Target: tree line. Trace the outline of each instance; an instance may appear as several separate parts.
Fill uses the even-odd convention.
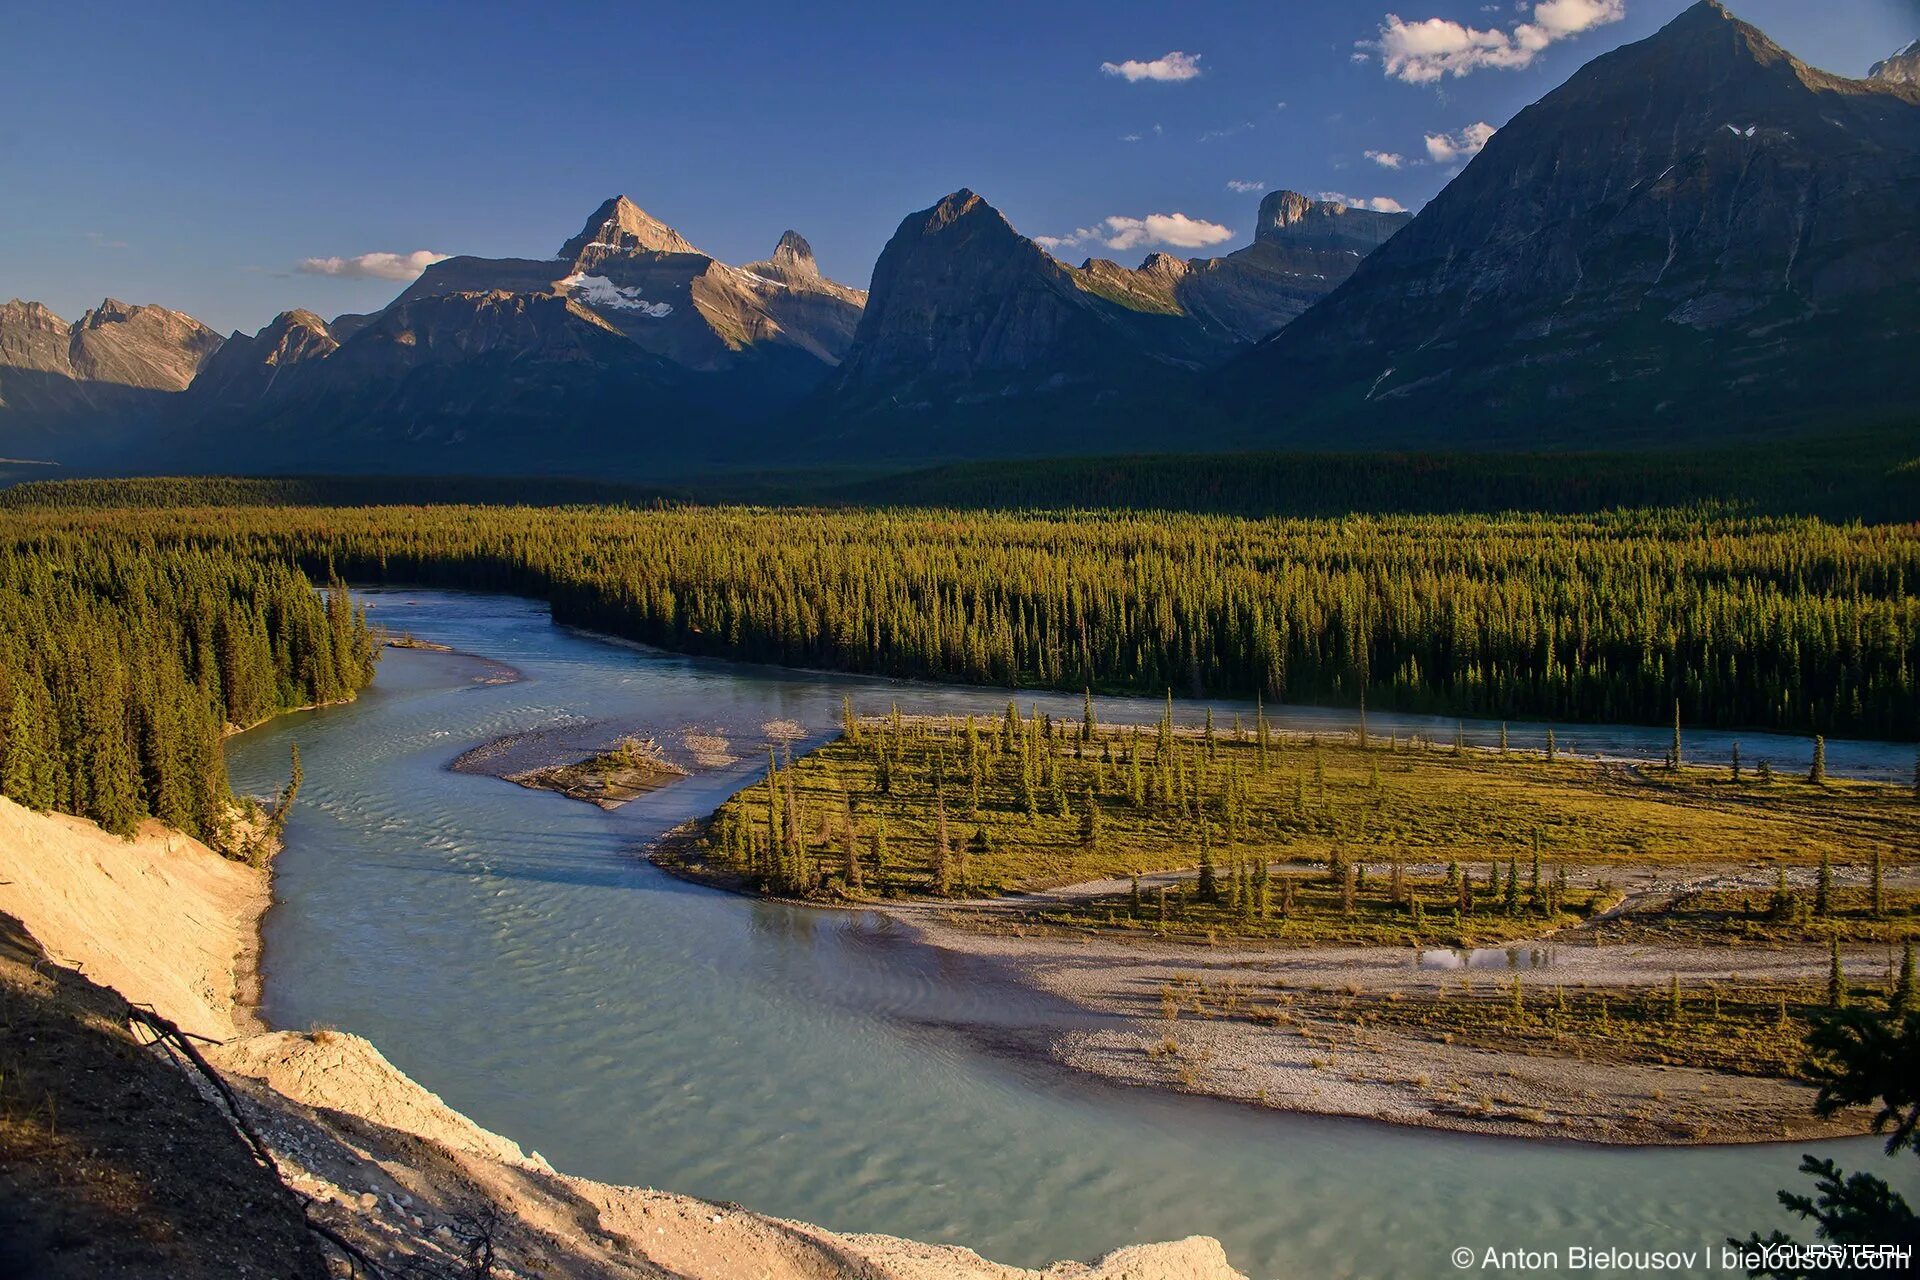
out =
[[[1919,609],[1907,586],[1920,578],[1920,531],[1911,526],[1838,526],[1815,520],[1651,511],[1592,516],[1416,516],[1254,520],[1199,515],[721,508],[516,508],[451,506],[18,513],[21,528],[79,529],[101,522],[165,545],[299,564],[312,576],[516,592],[549,600],[555,619],[684,652],[789,665],[1006,686],[1237,696],[1494,718],[1665,723],[1680,709],[1688,724],[1909,739],[1920,736]]]

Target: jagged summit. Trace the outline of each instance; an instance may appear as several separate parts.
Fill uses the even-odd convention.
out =
[[[813,251],[807,240],[796,231],[789,229],[782,234],[771,260],[775,264],[797,272],[818,275],[818,267]]]
[[[581,232],[563,245],[557,257],[585,269],[611,255],[638,251],[660,253],[701,253],[698,249],[672,228],[656,219],[622,194],[605,201],[587,221]]]
[[[1876,82],[1910,85],[1920,85],[1920,38],[1910,43],[1890,57],[1875,63],[1869,70],[1868,78]]]

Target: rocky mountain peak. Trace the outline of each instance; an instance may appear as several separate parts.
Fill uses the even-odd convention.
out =
[[[1870,69],[1868,78],[1877,81],[1897,84],[1920,85],[1920,40],[1915,40],[1890,57],[1874,64]]]
[[[93,329],[112,323],[125,322],[147,308],[138,307],[109,297],[102,300],[100,305],[83,313],[77,327]]]
[[[1359,209],[1328,200],[1316,200],[1294,191],[1280,190],[1268,194],[1260,203],[1255,232],[1256,241],[1279,242],[1298,247],[1366,252],[1382,244],[1411,219],[1411,215]]]
[[[580,233],[565,243],[558,254],[559,258],[581,267],[589,267],[610,256],[635,252],[696,254],[700,251],[676,231],[652,216],[623,195],[604,201],[589,218]]]
[[[772,257],[771,262],[796,272],[818,275],[818,268],[813,251],[807,240],[796,231],[789,229],[782,234]]]

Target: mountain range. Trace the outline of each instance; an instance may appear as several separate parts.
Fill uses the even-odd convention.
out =
[[[1250,245],[1217,258],[1062,261],[965,188],[904,219],[879,256],[866,292],[823,277],[803,236],[788,230],[764,261],[726,265],[623,196],[605,201],[551,259],[452,257],[435,263],[378,313],[333,318],[289,310],[258,333],[220,337],[181,313],[108,301],[71,327],[34,302],[0,307],[0,452],[101,469],[643,473],[756,459],[789,464],[1169,448],[1583,448],[1726,439],[1912,416],[1920,401],[1920,301],[1920,43],[1853,81],[1810,68],[1712,0],[1701,0],[1653,36],[1599,57],[1508,123],[1418,215],[1376,213],[1280,190],[1261,200]]]

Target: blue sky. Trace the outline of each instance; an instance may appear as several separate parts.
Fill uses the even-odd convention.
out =
[[[1259,184],[1420,205],[1458,168],[1431,158],[1471,146],[1470,125],[1499,125],[1600,52],[1651,33],[1686,5],[1678,0],[1436,0],[1266,0],[1265,4],[975,3],[966,6],[626,3],[133,6],[13,0],[0,46],[0,297],[39,298],[70,319],[105,295],[182,308],[220,329],[256,328],[293,305],[331,315],[380,307],[403,285],[352,261],[368,254],[551,255],[605,196],[625,192],[707,251],[734,263],[766,256],[789,225],[809,237],[827,273],[861,287],[898,220],[961,185],[980,191],[1028,234],[1066,237],[1061,256],[1220,253],[1250,238]],[[1918,0],[1732,0],[1731,7],[1808,61],[1851,76],[1920,34]],[[1462,55],[1442,56],[1457,28],[1406,26],[1432,19],[1476,30]],[[333,276],[299,268],[306,259],[337,259]]]

